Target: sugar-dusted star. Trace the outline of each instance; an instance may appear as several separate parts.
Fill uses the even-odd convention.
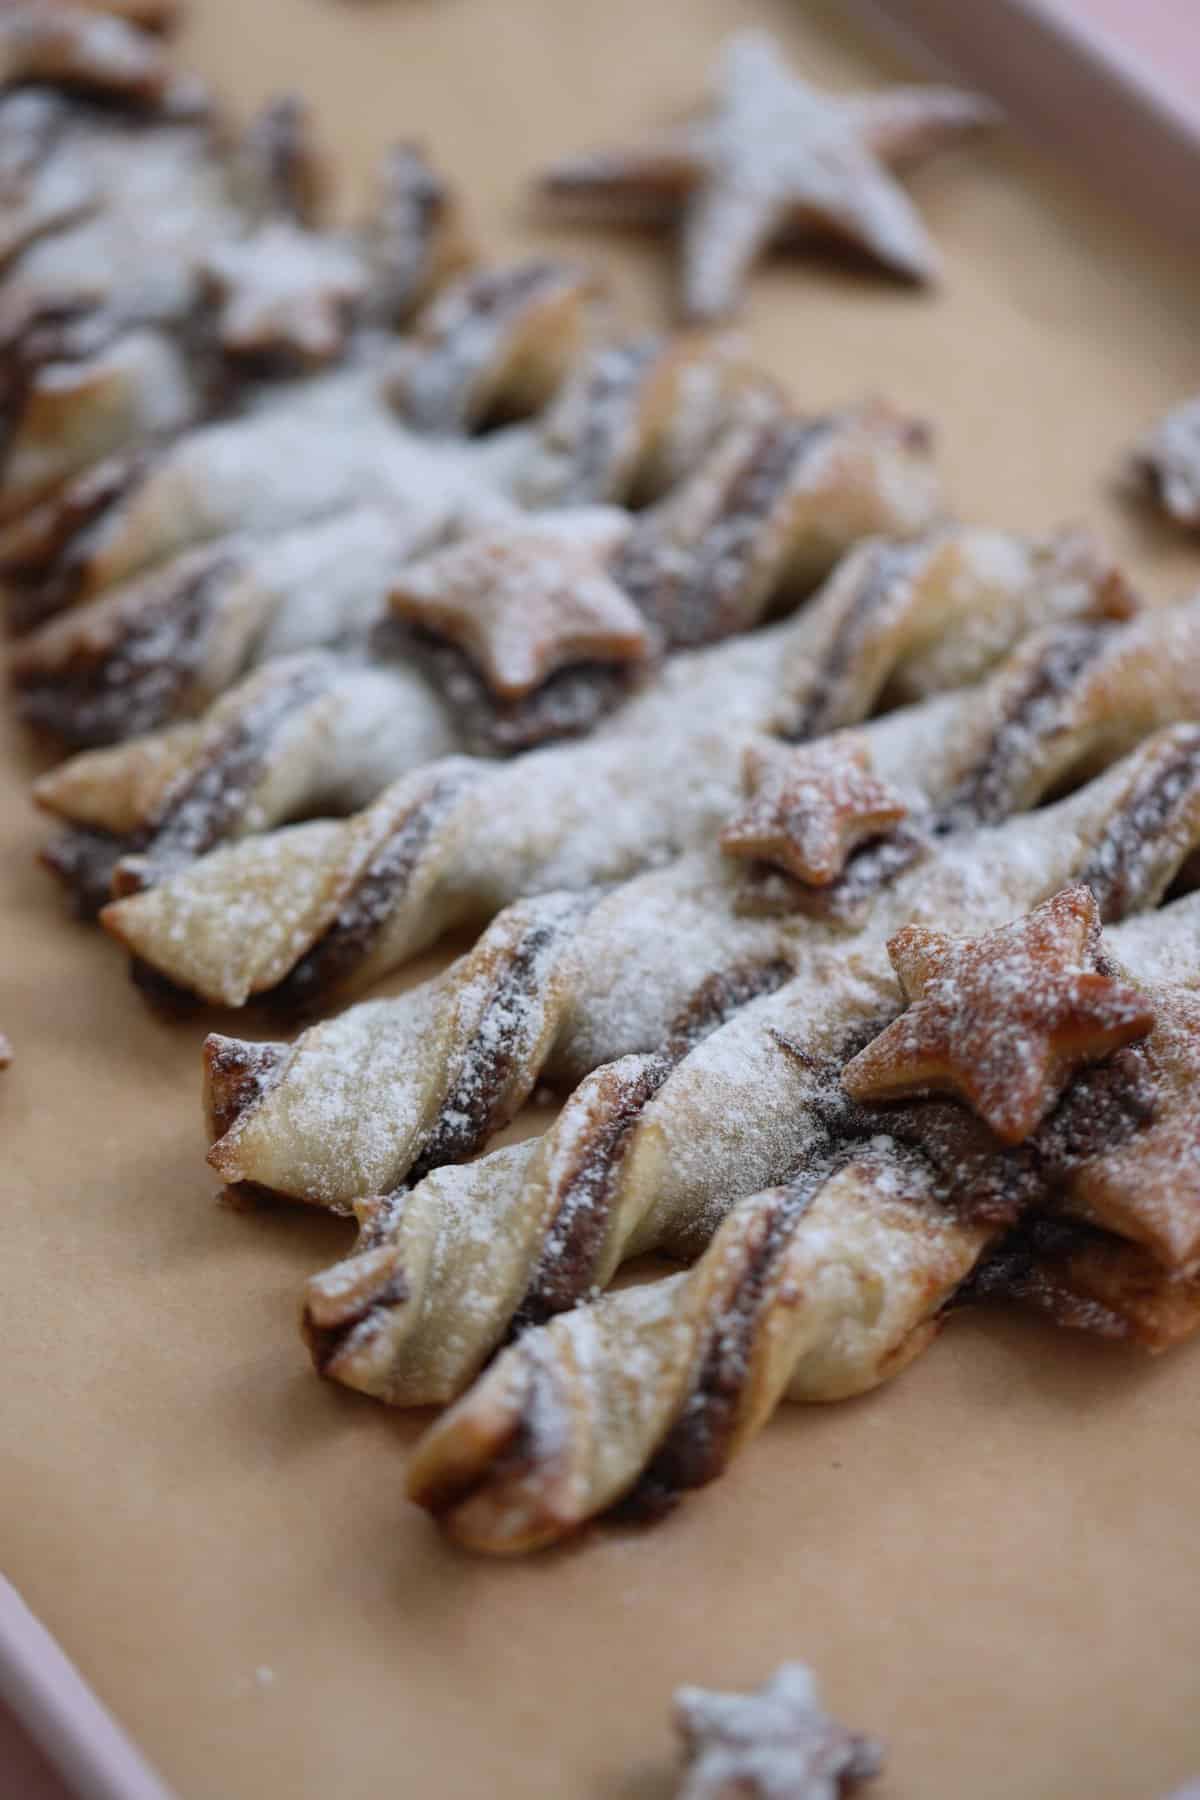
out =
[[[688,1761],[678,1800],[735,1800],[837,1800],[849,1785],[878,1775],[882,1766],[882,1748],[868,1737],[847,1729],[824,1713],[811,1671],[801,1663],[785,1663],[761,1689],[749,1694],[715,1692],[693,1687],[679,1688],[675,1695],[675,1721]]]
[[[213,247],[201,265],[202,276],[218,307],[217,330],[222,347],[233,356],[279,357],[313,367],[339,356],[349,331],[354,310],[365,294],[369,280],[366,264],[346,244],[279,218],[262,225],[249,236]]]
[[[768,742],[747,749],[742,770],[747,803],[722,831],[718,842],[728,855],[778,866],[807,886],[827,887],[841,874],[852,851],[863,842],[884,834],[905,819],[909,809],[901,792],[874,774],[867,744],[857,732],[839,732],[810,744],[794,747]]]
[[[1062,890],[1027,915],[975,938],[956,938],[922,926],[907,926],[889,940],[888,953],[910,1007],[844,1067],[841,1082],[855,1100],[884,1101],[912,1095],[948,1093],[964,1100],[1005,1143],[1016,1144],[1031,1136],[1077,1070],[1148,1034],[1155,1014],[1141,991],[1099,969],[1100,915],[1091,889],[1079,884]]]
[[[406,569],[391,594],[392,609],[401,617],[455,643],[472,658],[494,695],[516,699],[539,687],[556,670],[579,662],[631,663],[645,659],[652,646],[650,632],[636,607],[607,571],[609,562],[628,534],[630,517],[618,508],[596,506],[562,510],[535,517],[521,515],[473,530],[461,541],[433,553]]]
[[[733,37],[722,52],[711,112],[626,151],[602,151],[567,160],[546,171],[540,186],[562,212],[658,220],[682,219],[682,309],[689,319],[714,319],[732,310],[747,272],[769,244],[816,232],[849,240],[901,275],[926,281],[937,273],[937,253],[914,207],[885,165],[908,162],[996,118],[994,107],[971,93],[943,87],[897,88],[854,97],[822,93],[792,74],[769,35],[750,31]]]

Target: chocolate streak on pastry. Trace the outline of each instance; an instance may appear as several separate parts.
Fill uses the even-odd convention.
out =
[[[144,477],[154,458],[150,447],[111,455],[74,481],[61,493],[40,505],[5,534],[0,552],[0,574],[10,591],[9,622],[15,632],[27,631],[70,603],[78,593],[91,542],[108,514]]]
[[[1060,727],[1061,710],[1084,671],[1102,655],[1111,640],[1114,627],[1091,623],[1064,626],[1048,643],[1039,663],[1029,671],[1024,687],[1011,697],[977,765],[966,775],[940,811],[935,828],[939,833],[998,822],[1008,816],[1033,751]]]
[[[367,958],[419,861],[422,852],[463,791],[466,778],[457,772],[441,777],[423,800],[413,807],[396,830],[374,854],[325,932],[269,996],[274,1009],[291,1016],[311,1011]]]
[[[237,564],[225,554],[173,582],[128,621],[118,642],[105,641],[95,646],[77,644],[66,662],[48,667],[36,642],[14,656],[11,671],[20,716],[29,724],[78,749],[115,743],[150,731],[189,710],[185,704],[217,593]]]
[[[67,888],[77,917],[91,921],[112,897],[112,880],[117,864],[130,848],[128,840],[104,831],[80,825],[71,825],[57,834],[39,853],[39,862]]]
[[[573,930],[597,899],[595,892],[582,895],[553,922],[539,920],[530,927],[501,965],[455,1079],[406,1179],[412,1185],[432,1170],[475,1154],[512,1115],[511,1091],[520,1043],[520,1019],[545,985],[547,959],[557,953],[564,931]]]
[[[605,1236],[618,1175],[636,1123],[673,1068],[706,1036],[752,999],[777,990],[792,974],[790,965],[778,959],[761,964],[742,964],[709,976],[679,1015],[659,1052],[644,1058],[621,1079],[621,1064],[606,1073],[611,1091],[609,1105],[590,1133],[578,1139],[572,1166],[558,1186],[554,1221],[513,1321],[514,1333],[568,1308],[585,1295],[594,1280],[597,1258]]]
[[[679,550],[664,556],[651,519],[614,561],[613,574],[671,648],[694,647],[723,638],[755,622],[743,592],[761,526],[794,481],[802,461],[826,442],[836,424],[832,417],[802,421],[787,419],[770,421],[761,428],[753,451],[738,464],[714,514],[714,521],[695,548],[682,552],[685,572],[678,573]]]
[[[766,862],[749,864],[741,880],[735,903],[739,913],[761,916],[785,916],[797,913],[850,928],[863,922],[873,901],[882,890],[929,852],[929,838],[919,825],[904,823],[886,835],[864,843],[849,854],[844,870],[833,882],[820,886],[805,884],[784,870]]]
[[[918,542],[910,544],[883,544],[876,547],[855,596],[843,614],[812,676],[807,700],[786,735],[789,741],[798,742],[824,735],[841,723],[845,715],[845,688],[859,666],[862,647],[880,612],[892,600],[897,586],[915,573],[929,547]]]
[[[160,879],[175,863],[190,860],[214,846],[236,821],[278,735],[296,710],[321,693],[328,679],[324,667],[310,665],[293,670],[285,680],[268,685],[196,767],[187,771],[182,782],[171,785],[155,818],[144,828],[130,849],[145,850],[152,869],[121,871],[114,885],[118,898],[136,892]]]
[[[716,1480],[726,1465],[741,1406],[761,1307],[774,1264],[787,1245],[789,1236],[821,1187],[844,1159],[834,1157],[814,1163],[786,1186],[775,1191],[757,1223],[754,1238],[740,1249],[744,1260],[732,1292],[727,1293],[684,1406],[632,1489],[611,1510],[611,1517],[626,1523],[651,1523],[671,1511],[681,1493]]]
[[[1115,923],[1146,902],[1147,885],[1154,882],[1156,868],[1168,843],[1173,819],[1194,801],[1200,778],[1200,726],[1179,727],[1170,735],[1171,752],[1151,765],[1107,825],[1098,844],[1076,879],[1093,890],[1104,923]]]
[[[586,394],[581,403],[584,425],[571,444],[569,469],[556,496],[557,505],[587,504],[599,496],[607,499],[613,467],[620,465],[630,433],[630,406],[644,377],[662,353],[662,341],[653,335],[605,347],[603,353],[591,360]]]
[[[468,653],[431,631],[415,625],[405,629],[389,622],[386,628],[389,647],[399,647],[406,639],[410,657],[445,697],[453,713],[463,747],[473,754],[507,755],[569,737],[583,736],[627,698],[638,676],[634,668],[598,662],[584,662],[556,671],[530,693],[510,700],[494,695]]]

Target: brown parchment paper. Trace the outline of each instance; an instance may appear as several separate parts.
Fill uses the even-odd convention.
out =
[[[32,857],[42,832],[26,799],[32,755],[6,720],[0,776],[0,1018],[18,1058],[0,1083],[1,1556],[8,1572],[185,1800],[574,1795],[650,1800],[672,1790],[668,1699],[676,1683],[756,1684],[785,1656],[810,1660],[841,1716],[889,1741],[879,1800],[1081,1795],[1151,1800],[1200,1766],[1200,1591],[1195,1562],[1200,1464],[1200,1349],[1156,1363],[1011,1318],[960,1319],[894,1387],[860,1403],[783,1411],[730,1475],[650,1534],[600,1531],[572,1550],[508,1566],[453,1553],[400,1492],[405,1455],[419,1425],[315,1380],[296,1334],[297,1287],[350,1236],[336,1221],[284,1211],[241,1218],[214,1206],[197,1114],[200,1020],[164,1024],[143,1009],[111,944],[69,919]],[[947,254],[945,289],[931,298],[816,261],[780,261],[756,278],[745,320],[757,354],[815,406],[876,389],[937,420],[951,495],[966,517],[1032,529],[1073,517],[1099,524],[1155,594],[1175,593],[1200,576],[1200,552],[1122,503],[1112,478],[1121,449],[1150,415],[1200,380],[1200,275],[1009,141],[932,162],[912,185]],[[194,0],[183,51],[243,109],[289,85],[312,95],[352,194],[390,135],[420,135],[467,190],[484,241],[497,252],[545,241],[594,253],[631,314],[663,318],[668,262],[659,244],[535,232],[521,210],[521,178],[556,152],[621,135],[694,98],[720,35],[755,19],[774,28],[817,80],[853,85],[895,74],[829,8],[718,0]]]

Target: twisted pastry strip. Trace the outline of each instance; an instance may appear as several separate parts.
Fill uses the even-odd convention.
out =
[[[1014,1215],[1041,1200],[1084,1200],[1114,1141],[1149,1146],[1164,1123],[1200,1142],[1195,1080],[1200,1064],[1200,1011],[1192,994],[1152,989],[1154,1004],[1189,1041],[1186,1056],[1160,1059],[1149,1087],[1139,1049],[1079,1077],[1033,1141],[1004,1151],[959,1108],[922,1102],[895,1113],[872,1108],[853,1136],[832,1139],[789,1183],[743,1200],[730,1211],[700,1261],[688,1274],[621,1291],[527,1332],[420,1442],[409,1470],[408,1491],[468,1547],[512,1553],[552,1543],[614,1505],[627,1516],[659,1517],[681,1493],[715,1479],[782,1400],[833,1400],[860,1393],[898,1374],[937,1333],[940,1312]]]
[[[239,533],[261,535],[283,532],[364,504],[399,508],[401,518],[469,506],[494,483],[481,473],[496,465],[495,444],[441,456],[399,425],[384,405],[370,358],[350,369],[277,388],[243,419],[201,426],[162,448],[108,459],[0,536],[0,570],[17,591],[27,622],[98,593],[188,549]]]
[[[1006,920],[1078,878],[1095,884],[1105,918],[1119,917],[1157,901],[1200,834],[1200,729],[1180,726],[1152,738],[1142,750],[1064,802],[996,828],[945,840],[924,864],[902,876],[880,905],[868,931],[849,941],[814,920],[744,917],[730,909],[723,871],[702,858],[689,858],[600,899],[581,920],[556,972],[555,1016],[538,1065],[525,1071],[529,1091],[539,1076],[567,1088],[606,1062],[660,1045],[680,1011],[708,977],[733,968],[786,963],[796,975],[780,996],[746,1009],[678,1066],[631,1131],[610,1196],[618,1211],[627,1192],[638,1245],[663,1241],[695,1215],[721,1166],[704,1123],[706,1108],[720,1119],[734,1100],[761,1129],[739,1137],[739,1156],[757,1184],[781,1178],[813,1124],[795,1104],[793,1054],[777,1042],[777,1033],[802,1044],[831,996],[845,994],[847,1006],[888,1010],[880,995],[898,994],[885,953],[886,938],[902,924],[924,920],[973,926]],[[352,1008],[337,1020],[339,1054],[354,1045],[360,1070],[357,1133],[378,1152],[370,1190],[352,1186],[362,1168],[328,1143],[318,1124],[327,1026],[304,1034],[210,1152],[211,1162],[230,1183],[250,1181],[293,1197],[345,1206],[368,1192],[390,1192],[409,1177],[411,1091],[428,1081],[431,1053],[420,1035],[418,1003],[411,995]],[[382,1042],[388,1043],[389,1069],[412,1072],[381,1079],[376,1072]],[[476,1045],[479,1082],[488,1085],[488,1045]],[[784,1172],[759,1173],[756,1157],[770,1170],[781,1149],[788,1154]],[[711,1056],[720,1072],[715,1094],[705,1086]],[[221,1041],[227,1067],[236,1060],[237,1040]],[[1128,872],[1119,883],[1103,879],[1109,865]],[[696,1117],[688,1100],[697,1087],[705,1095]],[[670,1165],[661,1167],[658,1145],[672,1144]],[[585,1289],[592,1275],[585,1260],[577,1273]]]
[[[446,523],[449,497],[433,483],[404,506],[361,505],[265,538],[225,538],[181,554],[47,623],[18,646],[9,664],[20,711],[27,721],[67,742],[86,747],[135,738],[160,726],[201,712],[249,669],[283,655],[321,647],[361,648],[380,621],[397,566]],[[73,785],[69,764],[47,783],[48,804],[70,818],[70,805],[55,803],[54,794]],[[117,757],[110,764],[119,782],[124,761]],[[131,763],[142,755],[141,744],[127,753]]]
[[[711,837],[735,802],[739,752],[748,733],[795,721],[817,695],[838,697],[822,704],[823,723],[852,723],[882,694],[922,693],[943,667],[976,674],[1028,627],[1031,571],[1040,604],[1065,616],[1103,614],[1113,606],[1113,580],[1095,558],[1061,558],[992,532],[962,531],[926,546],[926,579],[904,566],[895,595],[879,571],[892,563],[884,547],[863,547],[794,621],[728,645],[678,656],[586,745],[543,750],[514,768],[495,770],[429,838],[422,858],[393,889],[390,907],[372,882],[373,935],[364,938],[356,921],[355,895],[394,820],[407,815],[406,787],[385,793],[368,813],[311,841],[328,860],[325,913],[289,892],[289,874],[274,839],[223,854],[107,915],[108,927],[176,984],[232,1005],[285,980],[310,999],[330,991],[326,959],[332,946],[339,978],[364,982],[409,957],[414,942],[429,943],[431,913],[441,929],[478,920],[525,892],[618,879]],[[935,796],[942,759],[960,774],[972,764],[952,760],[962,741],[944,709],[872,728],[876,758],[911,785],[914,767]],[[255,943],[230,946],[213,961],[225,911],[246,884],[272,896],[294,954],[286,966]],[[863,673],[852,681],[844,667],[846,620],[852,619]],[[357,966],[336,951],[344,919],[359,949]],[[958,708],[963,721],[991,716],[992,706],[977,699]],[[644,782],[644,746],[655,743],[658,783]],[[1016,704],[1006,688],[993,704],[1005,716]],[[1178,716],[1163,697],[1164,715]]]
[[[730,420],[752,378],[743,358],[728,335],[709,340],[700,335],[661,337],[647,335],[599,345],[579,359],[541,421],[526,466],[519,472],[517,492],[531,506],[590,504],[596,502],[634,503],[659,497],[691,472]]]

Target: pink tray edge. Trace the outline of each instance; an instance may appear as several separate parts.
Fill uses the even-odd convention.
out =
[[[171,1800],[173,1796],[10,1583],[0,1575],[0,1696],[47,1760],[81,1800]]]

